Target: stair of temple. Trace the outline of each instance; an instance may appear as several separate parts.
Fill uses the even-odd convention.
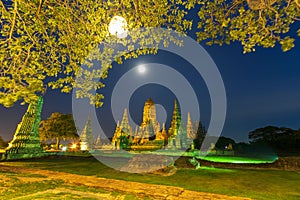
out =
[[[8,160],[25,158],[40,157],[45,155],[41,146],[39,133],[38,131],[40,123],[41,117],[41,112],[43,104],[43,98],[39,97],[37,101],[29,104],[28,108],[21,121],[18,125],[15,133],[13,138],[10,142],[8,147],[6,148],[5,152],[2,156],[2,159]]]

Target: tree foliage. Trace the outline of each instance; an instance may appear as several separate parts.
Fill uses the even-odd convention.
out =
[[[228,44],[233,41],[238,41],[244,46],[244,53],[255,51],[255,47],[259,46],[267,48],[270,47],[274,47],[276,43],[280,43],[283,51],[287,51],[294,47],[294,39],[288,35],[292,24],[300,19],[300,9],[299,0],[240,0],[228,1],[218,0],[211,2],[213,1],[201,1],[203,5],[198,13],[200,20],[197,27],[201,30],[197,33],[198,41],[208,40],[207,44]],[[298,31],[298,37],[300,34],[300,28]]]
[[[51,115],[48,119],[41,121],[41,126],[39,129],[40,136],[41,140],[56,140],[56,148],[58,149],[60,141],[60,140],[73,139],[77,139],[79,138],[72,115],[73,114],[64,114],[56,112],[51,114]]]
[[[236,144],[234,140],[230,138],[222,136],[220,137],[219,137],[217,142],[215,146],[217,149],[224,150],[229,149],[227,150],[232,150],[232,146]]]
[[[299,17],[299,0],[240,0],[228,1],[194,0],[185,1],[179,0],[154,0],[150,1],[134,0],[78,0],[74,1],[68,0],[15,0],[11,1],[0,1],[0,104],[9,107],[19,100],[26,104],[35,100],[40,93],[44,93],[47,87],[69,93],[75,86],[77,98],[88,98],[98,107],[102,105],[103,96],[100,89],[105,86],[98,78],[107,78],[109,68],[114,60],[121,63],[123,59],[135,58],[143,54],[156,53],[158,44],[162,42],[167,46],[170,42],[178,45],[182,45],[180,40],[161,32],[148,32],[147,30],[136,32],[132,31],[129,38],[120,39],[108,33],[108,24],[115,15],[123,16],[127,21],[129,31],[136,29],[151,27],[163,27],[174,30],[180,33],[185,33],[192,28],[193,22],[187,16],[191,10],[196,10],[199,16],[197,34],[198,41],[205,41],[209,44],[228,44],[232,41],[239,41],[243,46],[245,52],[253,51],[256,46],[272,47],[277,43],[281,43],[283,51],[287,51],[294,46],[294,39],[287,35],[291,26]],[[123,53],[115,55],[119,46],[124,48]],[[91,68],[94,62],[99,61],[100,68]],[[79,77],[75,84],[75,77]],[[97,89],[96,95],[92,94]],[[151,43],[152,48],[148,48]],[[82,64],[86,68],[81,68]]]
[[[8,143],[4,141],[2,137],[0,135],[0,148],[6,148]]]
[[[120,1],[84,0],[69,1],[65,0],[15,0],[12,5],[5,5],[1,0],[1,41],[0,64],[1,68],[0,75],[0,103],[7,107],[12,106],[17,100],[24,99],[25,102],[29,102],[37,98],[37,93],[42,93],[46,85],[54,89],[60,88],[62,92],[70,92],[74,84],[74,76],[83,78],[78,84],[77,97],[89,97],[92,103],[101,106],[102,95],[98,94],[94,96],[89,91],[104,87],[103,83],[95,81],[91,86],[92,80],[106,77],[111,64],[110,59],[114,53],[115,49],[112,44],[119,44],[125,46],[130,43],[137,43],[142,46],[148,44],[155,44],[163,40],[163,34],[152,34],[143,41],[139,38],[146,38],[149,33],[145,32],[143,36],[132,35],[130,39],[119,40],[108,32],[108,25],[113,16],[120,15],[127,19],[129,29],[144,27],[158,27],[164,25],[168,28],[183,32],[191,26],[184,18],[186,12],[178,7],[181,3],[169,2],[168,0],[138,1],[124,0]],[[78,70],[83,63],[89,67],[93,60],[103,61],[100,68],[93,70]],[[126,58],[136,57],[143,54],[150,53],[149,49],[140,49],[126,55]],[[99,44],[103,45],[98,50],[101,54],[90,55]],[[51,81],[46,84],[45,77],[51,77]],[[119,57],[117,61],[121,62]],[[135,48],[131,46],[127,48]]]
[[[300,150],[299,144],[300,142],[300,129],[298,130],[294,130],[290,128],[282,127],[271,126],[267,126],[265,127],[256,129],[250,132],[249,132],[248,136],[251,141],[252,144],[259,143],[264,143],[268,145],[278,152],[295,152]]]

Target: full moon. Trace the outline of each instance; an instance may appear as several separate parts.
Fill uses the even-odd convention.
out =
[[[146,71],[146,67],[143,65],[139,65],[138,68],[137,68],[139,73],[144,74]]]
[[[114,16],[110,22],[108,27],[110,34],[115,35],[119,38],[125,38],[127,35],[127,22],[124,17],[118,16]]]

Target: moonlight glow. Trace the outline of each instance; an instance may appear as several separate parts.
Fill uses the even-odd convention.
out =
[[[144,74],[146,71],[146,67],[143,65],[139,65],[137,69],[139,70],[137,71],[141,74]]]
[[[114,16],[110,22],[108,27],[110,34],[115,35],[119,38],[125,38],[127,35],[127,22],[123,17],[119,16]]]

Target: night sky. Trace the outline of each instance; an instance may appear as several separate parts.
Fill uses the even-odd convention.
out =
[[[224,82],[227,98],[227,114],[222,136],[233,138],[237,141],[248,141],[247,136],[248,132],[257,128],[269,125],[282,126],[288,127],[296,129],[300,128],[300,39],[296,36],[295,48],[287,52],[282,52],[279,45],[274,48],[269,49],[257,48],[255,53],[243,54],[242,47],[238,44],[234,43],[228,46],[210,46],[202,45],[210,55],[216,64]],[[141,56],[137,59],[128,60],[121,65],[114,63],[112,68],[109,72],[109,76],[105,81],[106,87],[102,91],[105,96],[103,108],[97,109],[98,120],[106,135],[111,138],[115,127],[115,123],[110,106],[112,91],[117,81],[127,72],[134,67],[142,64],[153,63],[159,63],[174,68],[188,80],[196,93],[200,108],[200,114],[201,120],[206,127],[209,124],[211,111],[210,97],[206,86],[201,76],[197,75],[190,64],[186,60],[166,51],[161,51],[156,55]],[[143,105],[146,99],[151,98],[155,101],[153,102],[162,105],[158,107],[158,118],[161,122],[166,121],[167,126],[169,125],[171,118],[175,95],[173,91],[166,87],[153,83],[138,88],[133,94],[130,99],[129,111],[133,121],[138,124],[141,122]],[[13,136],[15,130],[28,106],[19,106],[18,104],[13,107],[7,109],[0,105],[0,135],[6,140],[10,140]],[[72,102],[70,94],[62,94],[57,91],[48,90],[44,98],[44,105],[42,113],[42,119],[46,119],[53,112],[72,113]],[[124,109],[120,109],[118,116],[120,120]],[[184,121],[187,113],[182,113]],[[162,106],[166,110],[166,114],[162,110]],[[122,101],[122,96],[118,96],[119,100]],[[168,80],[168,73],[164,76]],[[145,76],[147,73],[136,76]],[[292,32],[296,32],[296,26]],[[135,80],[133,76],[132,83]]]

